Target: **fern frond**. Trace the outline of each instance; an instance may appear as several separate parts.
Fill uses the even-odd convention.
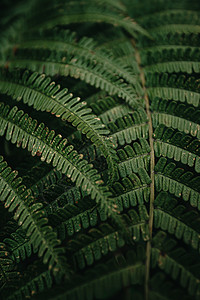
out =
[[[87,199],[86,201],[86,197],[88,196],[87,191],[83,191],[80,187],[75,186],[64,177],[64,178],[55,185],[50,185],[48,188],[44,190],[42,196],[47,202],[45,209],[48,214],[52,213],[56,210],[66,206],[68,204],[76,205],[77,204],[84,204],[86,205],[81,208],[86,208],[93,207],[95,203],[94,203]],[[84,202],[79,203],[82,199]]]
[[[30,257],[33,253],[37,253],[37,248],[31,246],[33,245],[30,242],[30,238],[28,237],[26,237],[26,231],[21,229],[22,228],[18,228],[16,231],[11,234],[9,238],[5,238],[4,241],[11,254],[11,256],[16,263],[19,263],[20,261],[24,261],[25,259]]]
[[[171,10],[166,10],[157,12],[150,15],[147,15],[142,17],[138,19],[144,27],[152,28],[156,28],[158,26],[162,26],[165,24],[192,24],[199,24],[199,13],[198,11],[182,9],[169,9]]]
[[[199,73],[199,47],[189,46],[171,45],[169,46],[155,46],[151,47],[146,50],[142,51],[142,62],[145,66],[145,72],[166,72],[170,73],[177,72],[185,72],[191,74],[192,72]]]
[[[53,201],[45,207],[51,222],[51,214],[53,218],[52,224],[58,223],[57,230],[61,233],[57,235],[62,240],[65,238],[66,234],[70,236],[84,228],[83,229],[96,226],[98,221],[106,221],[108,217],[105,210],[100,207],[95,207],[91,206],[90,200],[87,196],[87,193],[83,193],[76,187],[69,188],[63,181],[63,186],[60,191],[57,183],[56,191],[53,195]],[[115,182],[111,188],[114,196],[113,200],[116,205],[119,212],[123,211],[138,204],[143,204],[149,201],[149,176],[140,171],[138,176],[134,174],[130,174],[130,176],[122,178],[119,182]],[[48,202],[51,197],[50,190],[48,194],[43,194],[44,199]],[[65,236],[61,238],[60,234]]]
[[[155,127],[159,124],[163,124],[167,126],[167,127],[171,127],[178,130],[186,133],[187,134],[189,133],[190,135],[198,138],[199,136],[199,110],[194,110],[196,109],[192,106],[191,106],[181,103],[173,101],[169,101],[164,99],[154,98],[152,102],[152,109],[154,109],[154,112],[152,117],[153,119],[153,126]]]
[[[131,142],[141,138],[147,139],[148,137],[148,127],[147,123],[144,123],[140,125],[137,124],[129,128],[121,129],[119,128],[117,132],[112,134],[111,136],[116,140],[119,145],[123,145],[127,143],[130,144]]]
[[[190,206],[190,211],[187,211],[187,205],[188,204],[183,201],[178,200],[180,199],[174,197],[165,191],[166,192],[162,191],[157,196],[155,200],[155,206],[160,209],[177,218],[182,221],[191,228],[198,232],[199,232],[199,213],[195,208],[191,207]]]
[[[180,161],[181,163],[186,164],[190,167],[195,167],[195,171],[199,173],[200,173],[199,162],[199,156],[192,153],[191,152],[181,148],[162,141],[156,141],[154,144],[155,155],[158,157],[163,156],[168,158],[172,158],[176,161]]]
[[[10,167],[7,167],[7,163],[6,163],[1,156],[1,162],[0,167],[1,171],[0,176],[0,183],[1,201],[4,202],[4,206],[8,208],[9,212],[15,212],[14,217],[18,222],[19,225],[25,230],[27,230],[27,235],[30,236],[31,243],[35,249],[37,249],[39,257],[43,256],[43,262],[49,264],[49,268],[53,270],[54,275],[58,274],[58,272],[63,276],[67,270],[66,263],[64,257],[63,258],[64,248],[58,247],[59,243],[57,239],[55,234],[50,226],[46,226],[48,221],[44,214],[41,203],[34,203],[31,194],[31,190],[26,190],[25,186],[21,185],[21,178],[15,178],[18,172],[12,171]]]
[[[47,202],[52,197],[53,201],[45,207],[45,209],[52,224],[56,224],[56,230],[60,239],[64,240],[68,234],[69,237],[82,229],[96,226],[98,221],[106,221],[108,217],[104,209],[100,207],[94,207],[87,196],[87,193],[82,193],[81,190],[76,187],[68,187],[63,181],[63,188],[59,189],[59,185],[57,184],[55,193],[51,196],[51,192],[45,193],[42,195]],[[113,200],[116,205],[119,212],[122,212],[128,208],[133,207],[139,204],[141,205],[149,201],[149,180],[146,184],[146,178],[137,177],[134,173],[129,176],[124,178],[118,182],[114,183],[111,189],[114,196]],[[141,172],[140,176],[142,176]],[[53,185],[52,190],[53,192]]]
[[[105,99],[101,99],[96,101],[96,103],[91,103],[91,105],[90,105],[92,109],[99,117],[105,125],[106,125],[111,122],[115,122],[118,118],[123,117],[128,114],[133,112],[133,110],[127,105],[120,103],[119,103],[112,98],[110,97],[106,97]]]
[[[147,76],[148,93],[151,99],[158,97],[160,98],[172,100],[176,101],[185,102],[198,108],[200,101],[200,95],[198,91],[199,80],[194,77],[182,75],[178,75],[174,74],[172,75],[165,73],[161,75],[157,73],[154,74],[150,72]]]
[[[154,112],[159,112],[163,113],[164,112],[171,115],[175,115],[187,119],[185,120],[190,120],[198,124],[200,121],[199,114],[200,110],[195,109],[193,106],[187,105],[184,103],[177,102],[164,99],[155,98],[152,100],[151,107],[156,111]]]
[[[96,51],[96,44],[94,40],[90,38],[84,37],[77,42],[77,38],[75,33],[68,30],[58,30],[57,27],[54,31],[50,30],[41,31],[39,37],[37,33],[32,35],[32,38],[29,34],[25,40],[20,43],[17,47],[17,49],[45,49],[50,51],[59,49],[78,58],[82,57],[86,60],[93,62],[94,61],[103,68],[110,74],[117,75],[124,79],[129,83],[134,85],[138,85],[138,79],[136,74],[139,72],[137,65],[136,65],[135,69],[129,68],[122,62],[115,60],[111,52],[107,50],[101,49]]]
[[[162,124],[168,127],[171,127],[187,134],[189,134],[194,137],[197,137],[199,140],[200,134],[200,125],[194,122],[186,120],[183,118],[176,116],[164,113],[159,113],[155,112],[152,114],[153,124],[154,128],[161,124]]]
[[[107,92],[103,90],[95,90],[97,91],[93,91],[91,95],[90,93],[89,97],[88,95],[86,99],[88,101],[86,101],[88,104],[89,105],[93,102],[98,100],[101,99],[102,99],[108,96]]]
[[[138,247],[138,253],[134,251],[127,252],[126,257],[120,254],[117,256],[116,261],[109,261],[103,265],[102,264],[98,265],[94,268],[92,273],[88,272],[85,272],[83,277],[79,278],[79,286],[75,285],[77,281],[75,277],[73,282],[68,282],[67,289],[60,286],[57,290],[52,291],[49,299],[55,300],[68,299],[74,299],[78,300],[79,289],[81,289],[83,295],[85,295],[86,299],[89,299],[91,293],[97,298],[111,297],[115,293],[128,286],[131,284],[141,284],[144,274],[144,266],[141,261],[144,259],[144,251],[142,247]]]
[[[186,164],[190,167],[194,166],[194,170],[198,173],[200,172],[200,167],[199,148],[200,144],[198,140],[190,136],[180,132],[164,126],[165,125],[161,125],[156,128],[154,134],[154,138],[157,139],[154,144],[155,155],[158,157],[162,156],[172,158],[176,161],[181,161],[181,163]]]
[[[117,106],[116,106],[99,115],[100,118],[105,125],[106,125],[111,122],[115,122],[118,118],[123,117],[134,111],[129,107],[126,105],[122,104]]]
[[[139,72],[138,67],[139,67],[135,57],[135,50],[132,46],[131,41],[125,36],[124,35],[122,31],[115,32],[115,34],[113,37],[113,32],[108,29],[106,32],[106,41],[105,39],[105,35],[103,35],[102,41],[101,38],[101,34],[99,38],[99,43],[97,47],[95,48],[98,50],[103,50],[105,49],[112,53],[112,54],[118,61],[121,60],[123,64],[133,68],[136,72],[137,73]],[[132,57],[132,63],[128,64],[127,65],[126,60],[125,58],[129,58],[127,57]]]
[[[179,297],[184,300],[193,300],[194,298],[193,296],[189,296],[186,289],[185,289],[178,284],[171,280],[169,280],[169,278],[170,277],[166,276],[166,273],[159,271],[161,272],[157,272],[154,276],[152,276],[150,283],[151,281],[150,299],[153,300],[175,300]]]
[[[195,0],[169,1],[161,0],[51,0],[0,0],[0,153],[0,252],[0,298],[7,300],[39,299],[62,300],[127,299],[144,300],[199,300],[200,296],[200,70],[200,3]],[[5,161],[9,162],[16,171],[12,171]]]
[[[6,74],[2,74],[2,80],[0,83],[0,88],[1,92],[10,95],[19,102],[22,99],[24,103],[34,107],[37,110],[46,111],[56,115],[56,117],[61,117],[62,120],[69,122],[89,138],[93,142],[96,147],[100,148],[108,163],[111,178],[115,178],[116,168],[116,162],[117,158],[112,143],[109,139],[106,139],[104,135],[110,132],[104,128],[104,124],[101,123],[99,118],[92,114],[90,109],[86,107],[86,102],[81,102],[79,97],[73,98],[72,94],[68,92],[68,89],[60,89],[60,86],[55,84],[55,82],[51,82],[50,78],[45,76],[44,74],[40,75],[36,73],[31,74],[27,71],[21,75],[17,73],[14,76],[8,73]]]
[[[97,224],[99,220],[104,221],[106,221],[108,217],[104,209],[95,207],[94,208],[86,209],[85,211],[81,211],[80,208],[67,205],[62,215],[66,215],[66,213],[68,214],[67,219],[68,220],[61,221],[61,223],[56,226],[56,230],[58,235],[61,240],[65,240],[68,237],[70,237],[77,233],[82,229],[86,229],[90,227],[95,227]],[[72,214],[75,210],[77,214],[72,215]]]
[[[130,144],[131,142],[142,138],[147,139],[148,137],[148,128],[146,112],[142,109],[140,111],[138,108],[138,111],[136,111],[132,114],[127,115],[122,118],[118,118],[114,123],[108,123],[107,125],[111,133],[111,136],[116,143],[123,146],[123,145],[127,143]]]
[[[18,33],[21,32],[25,22],[25,17],[31,10],[34,4],[32,0],[28,0],[26,3],[22,2],[18,3],[12,3],[12,5],[9,4],[11,3],[4,3],[2,7],[1,8],[2,14],[1,12],[0,33],[0,42],[1,46],[0,53],[0,59],[1,63],[5,63],[8,55],[14,44],[18,41],[19,41],[21,34]]]
[[[150,150],[148,142],[144,139],[140,139],[139,142],[141,143],[135,142],[134,141],[133,146],[127,145],[122,149],[119,149],[117,152],[120,161],[118,165],[119,173],[122,178],[129,175],[133,173],[137,173],[140,168],[146,169],[148,172],[149,166],[149,154]]]
[[[117,200],[115,200],[118,207],[118,210],[121,212],[128,208],[137,206],[138,205],[142,205],[149,202],[150,190],[149,186],[147,185],[141,185],[143,186],[133,188],[133,190],[125,190],[125,192],[119,195],[115,198]]]
[[[175,260],[169,256],[165,254],[166,255],[162,255],[162,253],[159,249],[153,248],[152,251],[152,257],[153,265],[157,264],[160,269],[165,271],[168,274],[175,280],[179,279],[180,283],[183,288],[187,288],[190,295],[195,295],[199,293],[200,289],[200,283],[198,278],[197,278],[182,265]]]
[[[1,255],[0,262],[0,289],[1,291],[4,287],[8,287],[14,283],[19,275],[19,272],[16,270],[14,261],[12,259],[10,256],[10,254],[5,244],[4,243],[0,243],[0,251]]]
[[[29,186],[32,191],[34,196],[37,197],[38,197],[39,193],[40,195],[44,189],[45,188],[49,185],[55,183],[61,178],[62,175],[63,174],[55,169],[51,169],[50,171],[40,178],[38,178],[38,180]],[[37,171],[41,170],[42,166],[41,167],[40,169],[38,166]],[[33,171],[36,171],[35,167],[34,169],[33,167]],[[25,178],[26,177],[23,177],[23,181]],[[29,179],[30,180],[31,180],[30,176]]]
[[[199,33],[180,33],[172,32],[174,33],[170,33],[165,36],[160,36],[160,34],[157,38],[157,44],[162,45],[185,45],[189,46],[193,45],[194,46],[199,47],[199,41],[198,36],[199,38]],[[148,42],[147,45],[148,47]]]
[[[196,33],[199,34],[200,32],[200,25],[181,24],[180,24],[171,24],[167,25],[159,26],[151,30],[150,32],[153,38],[154,38],[159,35],[164,35],[176,33],[180,34],[184,33],[185,34],[192,34]]]
[[[57,211],[56,214],[57,217],[61,218],[60,224],[56,225],[56,231],[58,235],[59,239],[64,240],[68,237],[72,236],[76,233],[81,231],[83,229],[92,228],[96,226],[99,221],[104,222],[108,220],[108,217],[104,209],[99,207],[95,207],[82,211],[81,207],[66,205],[62,211],[61,209],[61,216],[59,216],[60,211]],[[122,212],[128,208],[134,207],[138,204],[142,205],[149,201],[149,187],[145,186],[141,186],[143,187],[133,189],[115,197],[114,199],[119,211]],[[135,227],[134,235],[138,241],[140,237],[140,231]],[[137,221],[135,213],[133,215],[135,219],[133,221]],[[142,226],[143,229],[146,226]],[[144,231],[146,236],[146,229],[145,231]],[[71,214],[74,213],[74,215]]]
[[[118,170],[122,177],[129,175],[133,172],[137,172],[138,168],[145,167],[148,171],[149,161],[149,156],[148,154],[150,151],[149,145],[146,139],[138,136],[138,142],[135,142],[131,145],[127,145],[123,148],[117,150],[118,160]],[[142,111],[140,115],[136,113],[136,112],[132,114],[126,115],[122,118],[118,118],[115,123],[107,123],[113,133],[111,137],[116,136],[114,135],[118,136],[119,127],[124,128],[127,126],[131,126],[137,122],[139,123],[141,119],[145,120],[146,118]],[[80,150],[80,151],[88,161],[92,162],[96,159],[100,157],[101,153],[97,150],[95,150],[94,146],[91,145],[87,146],[87,145]],[[78,140],[76,141],[83,142],[82,138],[77,132],[73,134],[73,139]],[[107,170],[104,170],[103,173],[107,174]],[[133,140],[137,140],[136,136]],[[133,142],[131,139],[129,143]],[[72,136],[67,137],[70,139]],[[134,131],[130,132],[134,134]]]
[[[163,63],[169,60],[169,56],[170,57],[170,61],[175,61],[175,62],[180,60],[193,61],[198,62],[200,53],[199,51],[199,47],[192,46],[174,45],[162,45],[164,46],[158,45],[160,46],[155,46],[144,48],[141,52],[142,64],[145,65],[151,65],[154,63],[156,64]]]
[[[191,136],[177,130],[167,127],[166,126],[161,124],[155,129],[154,133],[154,137],[157,139],[163,140],[164,142],[168,142],[183,149],[185,149],[193,153],[198,155],[200,150],[199,148],[200,144],[199,140],[194,137]]]
[[[67,247],[68,250],[73,252],[73,256],[75,259],[80,269],[84,269],[86,265],[92,265],[96,261],[100,260],[102,256],[107,255],[109,251],[113,252],[120,248],[124,246],[125,242],[122,236],[116,231],[108,224],[102,224],[99,228],[91,229],[87,235],[82,234],[75,240],[70,241]],[[130,234],[130,238],[137,242],[141,238],[145,241],[149,239],[149,235],[148,228],[145,223],[148,218],[147,212],[145,206],[139,206],[139,210],[143,213],[139,216],[135,211],[131,210],[129,212],[126,216],[126,221],[130,223],[128,227]]]
[[[138,173],[138,170],[141,168],[148,170],[149,168],[149,154],[144,154],[141,156],[130,159],[125,162],[121,162],[119,165],[119,173],[121,177],[124,177],[129,175],[133,173],[134,172]]]
[[[199,185],[200,177],[196,175],[189,171],[186,171],[182,168],[176,168],[176,164],[172,162],[167,164],[167,158],[161,157],[158,161],[155,167],[155,171],[160,173],[155,174],[155,185],[158,192],[162,190],[164,191],[168,191],[172,194],[179,198],[182,197],[184,201],[190,201],[191,206],[195,207],[199,207],[199,199],[200,195],[199,190]]]
[[[140,34],[147,36],[149,38],[150,36],[146,30],[145,30],[132,19],[128,16],[124,17],[124,15],[114,13],[110,10],[96,6],[94,6],[90,1],[89,6],[87,2],[82,7],[79,3],[75,3],[75,9],[60,13],[58,10],[54,11],[50,10],[47,14],[41,13],[41,19],[39,15],[40,22],[36,24],[34,16],[32,18],[29,23],[34,30],[44,28],[46,29],[55,27],[56,26],[66,25],[76,23],[83,23],[87,22],[94,23],[101,23],[101,22],[113,25],[119,27],[121,27],[127,31],[130,35],[134,37]]]
[[[148,72],[165,72],[172,73],[177,72],[175,73],[181,72],[185,72],[189,74],[195,73],[199,73],[200,71],[200,63],[195,61],[169,61],[167,62],[159,63],[145,67],[145,71]]]
[[[137,187],[141,187],[144,185],[149,185],[151,182],[151,180],[146,170],[142,168],[138,169],[138,175],[135,175],[137,174],[130,172],[132,173],[128,176],[123,178],[118,182],[116,182],[112,185],[111,190],[112,190],[114,194],[118,195],[123,193],[123,191],[133,189],[131,188]]]
[[[36,162],[34,158],[29,157],[23,161],[18,169],[20,173],[24,183],[25,184],[27,188],[31,189],[34,197],[38,197],[39,195],[43,193],[43,191],[47,189],[50,185],[55,184],[62,178],[62,173],[53,168],[49,165],[39,160],[36,160]]]
[[[109,7],[113,9],[114,8],[119,10],[123,12],[126,12],[126,8],[124,4],[121,1],[117,0],[118,1],[114,0],[95,0],[94,4],[96,2],[97,4],[102,6],[105,7],[105,5],[111,6]]]
[[[198,232],[194,230],[189,226],[185,224],[177,218],[173,216],[172,216],[168,213],[158,209],[155,209],[154,214],[154,224],[155,228],[160,228],[160,229],[168,231],[170,234],[174,234],[175,235],[177,239],[182,239],[186,244],[191,245],[191,247],[198,250],[199,252],[199,232]]]
[[[126,8],[123,3],[122,3],[118,0],[117,1],[113,0],[94,0],[93,3],[94,4],[99,7],[109,8],[114,11],[117,11],[126,12]],[[71,0],[67,3],[67,7],[71,6],[73,7],[77,5],[81,5],[82,6],[87,5],[91,5],[91,4],[90,0],[82,1],[75,1]],[[66,4],[65,1],[60,1],[59,4],[65,7]]]
[[[60,135],[55,136],[55,132],[50,130],[42,123],[38,125],[36,120],[32,120],[29,116],[22,111],[18,111],[17,107],[14,107],[10,110],[9,106],[5,106],[1,102],[0,111],[1,128],[0,133],[1,136],[5,134],[7,140],[11,140],[12,143],[16,143],[18,147],[22,146],[23,149],[28,148],[28,149],[34,157],[39,151],[40,155],[40,159],[48,163],[52,162],[53,166],[59,171],[71,178],[72,182],[76,182],[76,185],[82,187],[83,191],[87,191],[91,196],[92,199],[96,199],[96,203],[100,202],[101,206],[105,206],[111,215],[113,214],[112,201],[107,199],[111,196],[107,186],[102,186],[102,181],[99,174],[97,174],[97,170],[95,169],[84,160],[82,160],[82,156],[77,153],[72,145],[66,146],[67,140],[62,138]]]
[[[18,289],[9,296],[8,295],[7,300],[17,300],[31,297],[38,294],[39,293],[43,292],[46,288],[51,288],[53,284],[53,279],[49,270],[48,270],[41,273],[37,276],[33,277],[30,281],[24,283],[24,285],[18,287]]]
[[[137,92],[141,94],[141,88],[139,84],[134,87],[124,82],[124,80],[116,76],[114,76],[95,62],[90,62],[82,57],[77,59],[76,56],[69,55],[64,51],[58,51],[52,50],[51,52],[43,49],[37,50],[19,49],[16,53],[14,59],[9,61],[9,66],[11,69],[17,67],[25,68],[42,73],[45,71],[46,74],[51,76],[56,75],[60,75],[65,77],[69,76],[84,81],[89,84],[96,87],[106,91],[110,95],[117,95],[126,101],[131,107],[136,108],[140,105],[143,105],[143,100],[138,98]]]
[[[43,196],[48,202],[52,197],[53,201],[44,208],[48,214],[56,214],[58,209],[61,213],[61,220],[62,224],[59,230],[62,235],[66,236],[66,230],[70,236],[71,235],[81,230],[81,228],[87,228],[90,226],[95,226],[98,220],[104,221],[108,218],[104,211],[100,207],[88,209],[90,203],[86,197],[88,193],[83,193],[76,187],[68,187],[68,184],[62,179],[62,185],[57,185],[55,193],[52,185],[52,196],[51,194],[51,190],[46,194],[44,190]],[[148,185],[150,181],[147,173],[144,173],[141,167],[138,171],[139,177],[132,173],[135,171],[127,169],[127,172],[131,175],[125,178],[124,169],[121,182],[117,182],[111,187],[114,197],[113,199],[117,206],[120,212],[132,206],[136,206],[138,203],[142,204],[149,201],[149,189]],[[141,147],[138,143],[134,147],[136,152],[139,153],[149,150],[147,142],[141,140]],[[130,157],[135,154],[134,150],[129,146],[125,147],[126,154]],[[59,209],[64,206],[64,211]],[[56,223],[54,220],[52,224]],[[60,236],[59,234],[59,238],[62,239]]]
[[[49,221],[50,225],[54,226],[53,230],[61,241],[64,241],[67,237],[71,236],[79,231],[83,228],[85,229],[91,226],[95,226],[98,220],[102,217],[102,221],[107,220],[107,216],[105,212],[101,212],[102,209],[98,207],[85,210],[81,209],[81,207],[70,205],[72,204],[66,204],[62,209],[58,208],[54,213],[50,212],[45,208]],[[33,254],[37,253],[37,249],[32,246],[31,242],[30,237],[26,236],[26,231],[19,228],[9,236],[9,237],[4,239],[4,242],[7,248],[10,252],[10,257],[17,263],[21,262],[32,256]]]
[[[191,205],[191,206],[200,208],[200,196],[199,192],[198,192],[184,184],[175,180],[171,178],[169,178],[160,174],[156,174],[158,175],[155,175],[155,181],[156,189],[158,192],[162,190],[164,191],[168,191],[172,194],[179,198],[183,198],[184,201],[189,201]]]
[[[97,206],[95,207],[91,205],[90,199],[87,198],[87,194],[83,194],[77,187],[72,187],[62,191],[57,196],[54,192],[54,197],[52,202],[44,208],[50,218],[50,222],[55,225],[56,223],[56,230],[60,239],[63,240],[68,236],[66,235],[71,236],[82,229],[96,226],[99,221],[106,221],[108,218],[105,209]],[[149,201],[149,181],[148,184],[142,180],[137,176],[135,174],[131,174],[129,177],[123,178],[120,182],[116,182],[111,188],[114,196],[113,200],[116,205],[119,212],[122,212],[128,208],[134,207],[139,204],[142,205]],[[51,194],[47,193],[48,194],[44,194],[44,199],[49,199]],[[51,222],[51,217],[53,219]],[[58,191],[58,184],[57,189]]]

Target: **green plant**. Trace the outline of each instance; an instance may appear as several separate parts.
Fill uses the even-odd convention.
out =
[[[199,83],[200,63],[200,3],[193,1],[127,0],[11,1],[1,2],[0,37],[1,44],[0,77],[0,266],[0,299],[64,299],[85,300],[100,299],[191,300],[200,298],[200,261],[199,257],[200,241],[200,103]]]

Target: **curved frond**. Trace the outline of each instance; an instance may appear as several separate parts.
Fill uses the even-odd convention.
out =
[[[89,138],[93,142],[95,146],[99,148],[106,159],[108,163],[111,178],[115,178],[116,168],[116,162],[117,158],[115,152],[112,142],[104,136],[110,132],[104,128],[105,126],[96,115],[91,113],[91,109],[86,107],[86,102],[81,102],[79,97],[73,98],[72,94],[68,92],[68,89],[61,89],[59,85],[56,84],[43,74],[34,73],[30,74],[27,70],[22,75],[16,72],[16,75],[2,72],[1,76],[2,76],[0,83],[0,91],[11,96],[18,101],[22,100],[26,104],[33,107],[37,110],[50,112],[65,121],[65,120],[69,122]]]
[[[86,59],[82,57],[76,59],[76,56],[68,54],[64,51],[57,51],[55,50],[49,51],[42,49],[22,49],[18,49],[15,54],[15,57],[9,61],[9,66],[11,69],[17,67],[25,68],[42,73],[45,71],[46,74],[51,76],[56,75],[60,75],[65,77],[69,76],[84,81],[89,84],[95,87],[106,91],[110,95],[117,95],[126,101],[131,107],[136,108],[144,104],[142,98],[136,95],[141,93],[141,88],[139,84],[134,87],[124,82],[124,80],[115,75],[111,74],[100,65],[95,62],[90,62]]]
[[[17,49],[45,49],[50,51],[59,49],[69,54],[76,56],[77,59],[82,57],[87,60],[92,62],[95,61],[99,65],[100,65],[111,74],[116,75],[124,79],[129,83],[134,85],[138,85],[138,81],[137,74],[139,72],[137,64],[135,67],[135,69],[131,68],[122,62],[115,59],[112,54],[109,50],[105,49],[96,50],[96,43],[93,39],[85,37],[81,38],[77,43],[77,37],[75,33],[68,30],[58,30],[57,28],[53,30],[47,30],[41,31],[39,37],[37,32],[31,35],[29,33],[19,45],[17,45]]]
[[[48,163],[52,162],[53,167],[65,174],[74,182],[75,181],[77,186],[81,186],[83,190],[91,194],[91,198],[94,199],[107,209],[113,215],[112,201],[107,198],[111,195],[107,187],[101,185],[102,181],[96,169],[93,168],[74,150],[72,145],[67,145],[67,140],[62,138],[60,135],[55,136],[55,132],[50,130],[42,123],[38,125],[36,120],[32,120],[29,116],[22,111],[18,111],[17,107],[10,108],[1,103],[0,112],[0,123],[1,127],[0,134],[1,136],[5,134],[7,140],[11,140],[12,143],[16,143],[18,147],[22,146],[23,149],[28,148],[28,149],[34,157],[39,151],[40,155],[40,159]]]
[[[44,290],[48,288],[48,289],[52,287],[53,283],[53,280],[51,274],[49,270],[43,272],[37,276],[33,277],[30,281],[24,283],[24,285],[18,287],[18,289],[9,296],[6,298],[9,300],[17,300],[27,298],[39,293],[43,292]]]
[[[75,5],[75,9],[69,10],[66,14],[64,11],[60,14],[58,10],[50,10],[47,15],[43,12],[41,12],[41,16],[39,16],[40,22],[36,23],[34,15],[30,21],[31,27],[35,29],[42,28],[52,28],[56,26],[66,25],[76,23],[83,23],[87,22],[94,23],[101,23],[101,22],[110,24],[125,29],[128,33],[134,37],[140,34],[150,37],[147,31],[137,24],[134,20],[127,16],[125,18],[122,14],[117,14],[107,9],[99,7],[87,2],[83,6],[76,2]]]
[[[65,249],[57,246],[60,244],[55,234],[50,226],[47,226],[48,219],[45,216],[41,203],[34,203],[30,190],[26,190],[25,186],[21,185],[21,178],[16,178],[17,172],[12,171],[10,167],[7,167],[7,163],[6,163],[1,156],[0,161],[1,161],[0,168],[0,185],[1,201],[4,202],[4,206],[8,208],[9,212],[14,212],[14,217],[18,222],[19,225],[25,230],[27,230],[27,235],[30,236],[31,243],[35,249],[37,249],[39,257],[43,256],[43,262],[49,264],[49,268],[52,269],[55,276],[58,276],[58,272],[62,275],[66,274],[67,270],[65,259],[63,256],[64,250]]]

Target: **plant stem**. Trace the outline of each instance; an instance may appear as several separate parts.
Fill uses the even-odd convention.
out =
[[[133,41],[132,43],[134,47],[136,60],[138,64],[140,71],[140,76],[141,82],[144,92],[144,96],[146,108],[146,111],[148,119],[149,131],[149,142],[151,151],[150,154],[150,176],[151,180],[150,189],[150,193],[149,214],[149,233],[150,237],[148,241],[147,240],[146,254],[146,258],[145,277],[145,300],[149,300],[149,286],[150,270],[151,248],[152,235],[153,225],[154,203],[155,190],[154,189],[155,182],[154,175],[155,159],[154,150],[153,129],[151,114],[150,107],[149,99],[145,85],[145,77],[144,72],[141,66],[141,60],[139,52],[135,46],[135,42]]]

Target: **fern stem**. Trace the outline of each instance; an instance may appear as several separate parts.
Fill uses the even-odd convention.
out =
[[[140,71],[140,76],[142,87],[144,91],[144,96],[146,108],[147,118],[148,116],[149,134],[149,142],[151,151],[150,152],[150,176],[151,180],[150,189],[150,193],[149,214],[149,236],[150,238],[147,242],[146,253],[146,257],[145,278],[145,300],[149,300],[149,285],[150,269],[151,247],[152,234],[153,226],[154,203],[154,196],[155,192],[154,189],[155,183],[154,176],[155,158],[154,151],[153,130],[152,119],[150,110],[150,106],[148,94],[145,85],[145,77],[144,72],[141,66],[141,58],[138,50],[135,46],[135,42],[133,40],[132,43],[135,49],[135,55]]]

